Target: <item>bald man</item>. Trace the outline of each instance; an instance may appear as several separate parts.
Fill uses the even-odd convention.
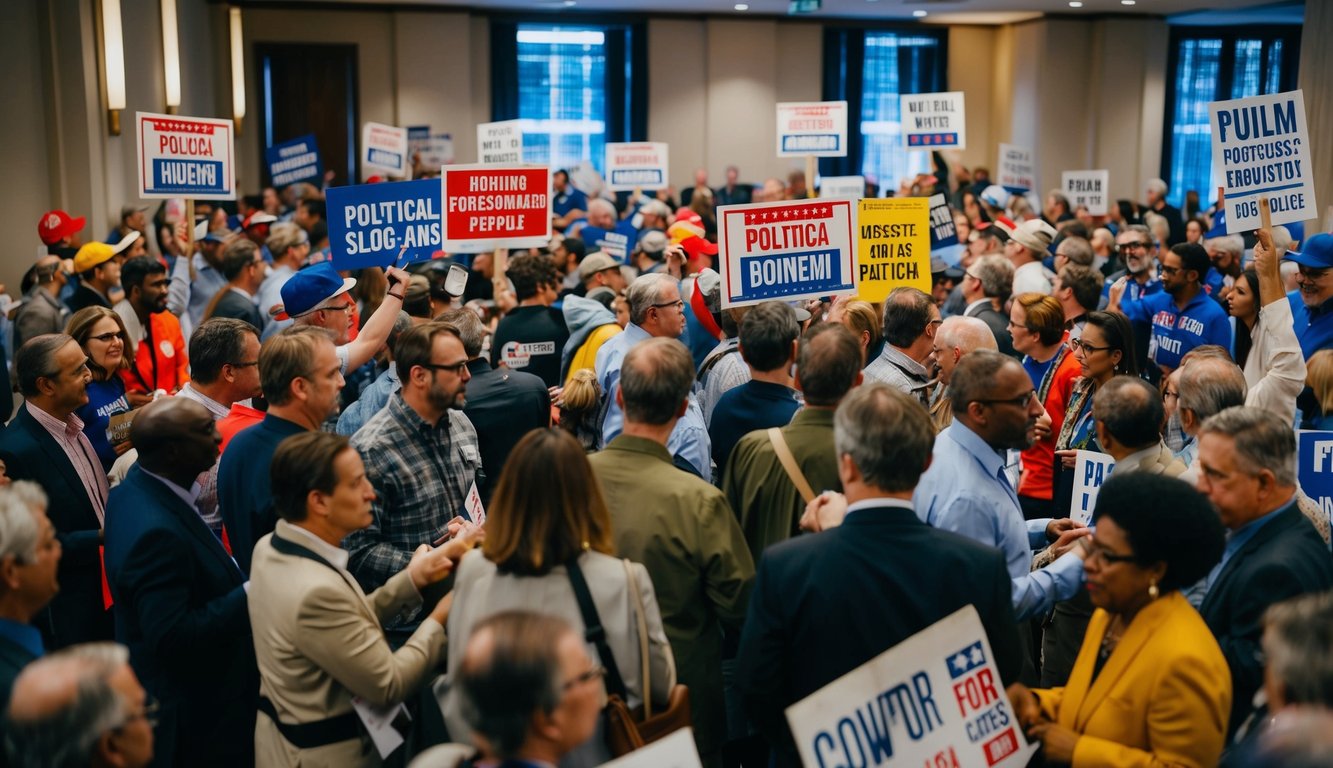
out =
[[[985,321],[975,317],[953,316],[944,320],[934,337],[934,349],[937,383],[930,409],[931,417],[937,433],[949,426],[953,419],[948,387],[952,373],[958,362],[965,355],[978,349],[999,350],[995,336]]]
[[[130,647],[131,662],[146,687],[163,705],[158,735],[158,765],[218,766],[252,764],[258,685],[258,674],[250,630],[244,576],[218,539],[202,521],[195,503],[200,489],[194,480],[217,459],[220,438],[210,412],[200,403],[180,397],[158,400],[142,408],[131,428],[131,439],[139,452],[139,462],[110,496],[106,525],[106,572],[113,597],[118,639]]]

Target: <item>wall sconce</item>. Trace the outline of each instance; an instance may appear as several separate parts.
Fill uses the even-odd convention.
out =
[[[246,112],[246,99],[244,75],[244,58],[241,9],[232,6],[229,10],[231,66],[232,108],[236,135],[241,134],[242,122]]]
[[[123,41],[121,19],[120,0],[101,0],[103,43],[103,67],[106,87],[109,134],[120,135],[120,111],[126,108],[126,98]]]
[[[181,80],[176,0],[161,0],[162,31],[166,110],[167,114],[176,114],[181,102]]]

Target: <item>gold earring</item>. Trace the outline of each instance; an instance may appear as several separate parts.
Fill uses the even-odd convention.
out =
[[[1155,600],[1159,597],[1160,593],[1159,589],[1155,581],[1152,581],[1148,589],[1148,593],[1151,599]]]

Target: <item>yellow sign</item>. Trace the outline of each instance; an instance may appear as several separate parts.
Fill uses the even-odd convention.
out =
[[[876,198],[861,200],[859,204],[857,253],[858,257],[858,298],[871,302],[882,302],[894,288],[905,286],[917,288],[931,294],[929,207],[929,198]]]

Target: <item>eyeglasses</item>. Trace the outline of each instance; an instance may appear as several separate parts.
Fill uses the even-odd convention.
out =
[[[1126,555],[1116,554],[1104,547],[1094,543],[1089,546],[1087,560],[1090,562],[1094,560],[1099,560],[1105,564],[1110,565],[1119,563],[1132,562],[1136,560],[1135,555]]]
[[[120,338],[120,332],[112,332],[88,337],[90,340],[94,340],[103,343],[109,343],[114,340]]]
[[[673,307],[683,312],[685,304],[683,300],[678,300],[673,302],[659,303],[650,305],[654,308],[659,308]]]
[[[1085,354],[1101,351],[1106,351],[1113,348],[1110,346],[1094,346],[1081,339],[1071,339],[1070,344],[1072,349],[1081,351]]]
[[[124,723],[114,730],[121,730],[130,723],[136,720],[143,719],[150,728],[156,728],[159,722],[160,716],[160,703],[154,698],[150,696],[146,698],[143,708],[141,711],[129,715]]]
[[[1139,242],[1141,243],[1134,243],[1122,244],[1118,246],[1118,250],[1122,253],[1128,253],[1138,249],[1147,250],[1149,246],[1145,243]]]
[[[1173,276],[1182,272],[1181,268],[1172,267],[1164,265],[1158,265],[1159,273],[1164,276]]]
[[[1037,398],[1037,394],[1034,389],[1022,395],[1014,398],[1006,399],[979,399],[972,402],[986,404],[1009,404],[1019,408],[1025,408],[1031,400]]]
[[[1163,391],[1163,398],[1173,398],[1178,399],[1179,397],[1178,393],[1168,389]]]
[[[942,325],[944,319],[933,319],[928,322],[927,327],[934,325]]]
[[[457,375],[461,375],[462,371],[466,368],[468,361],[464,360],[457,363],[449,364],[443,364],[427,363],[419,364],[421,367],[436,371],[449,371]]]
[[[603,677],[606,673],[606,669],[599,665],[597,665],[577,676],[562,684],[562,691],[566,691],[581,684]]]
[[[1314,269],[1303,266],[1298,266],[1298,274],[1303,278],[1307,280],[1316,281],[1325,277],[1333,270],[1327,269]]]
[[[259,364],[258,360],[254,361],[244,362],[232,362],[227,364],[235,368],[243,368],[255,366]]]

